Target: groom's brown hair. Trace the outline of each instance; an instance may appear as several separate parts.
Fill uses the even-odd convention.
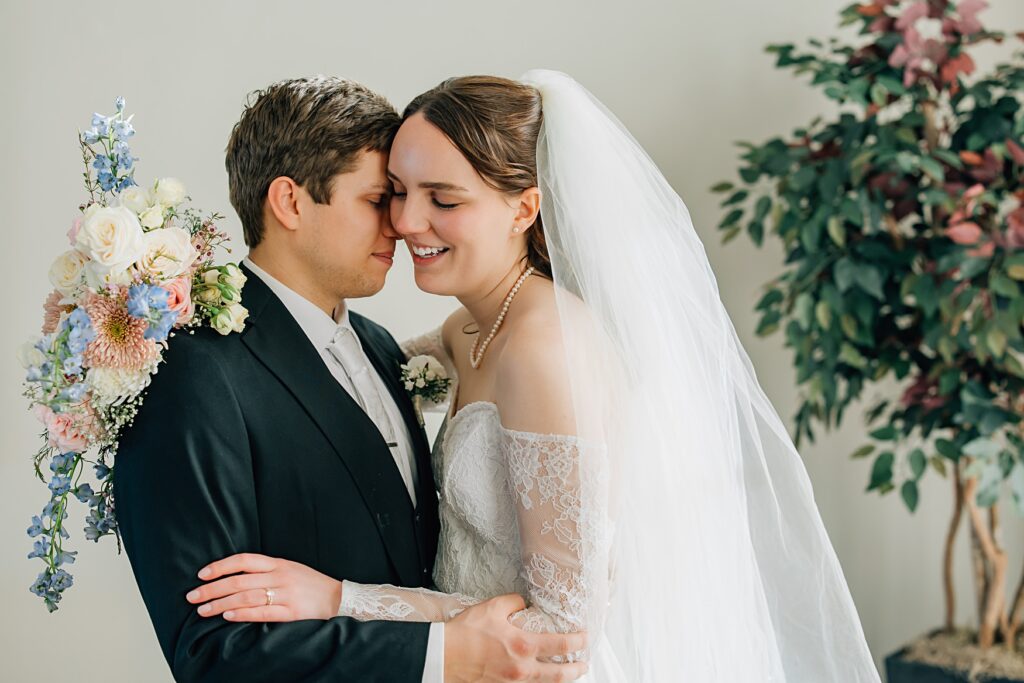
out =
[[[387,152],[400,124],[400,119],[394,107],[382,96],[355,82],[335,77],[318,76],[280,81],[250,95],[241,117],[234,127],[227,146],[225,164],[228,175],[230,200],[242,223],[245,241],[250,248],[257,246],[264,237],[263,208],[271,181],[285,175],[305,188],[316,203],[329,204],[334,176],[351,170],[357,157],[363,150]]]

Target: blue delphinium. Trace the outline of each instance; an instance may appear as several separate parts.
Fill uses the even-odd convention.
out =
[[[130,287],[127,302],[128,313],[134,317],[147,321],[149,325],[144,334],[144,338],[160,342],[166,340],[179,315],[177,312],[168,310],[168,290],[155,285],[139,284]]]

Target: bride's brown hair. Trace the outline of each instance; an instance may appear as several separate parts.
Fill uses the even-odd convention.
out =
[[[442,131],[461,152],[485,182],[498,191],[510,193],[519,192],[538,185],[537,156],[537,143],[542,121],[541,95],[535,88],[512,80],[493,76],[468,76],[449,79],[415,98],[404,110],[403,120],[420,113],[432,124]],[[551,264],[540,214],[527,233],[527,263],[546,276],[552,278]]]

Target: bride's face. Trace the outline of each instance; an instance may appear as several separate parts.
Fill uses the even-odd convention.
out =
[[[395,187],[390,207],[392,224],[405,241],[413,260],[417,287],[430,293],[475,298],[490,292],[509,272],[526,252],[525,237],[512,229],[523,208],[518,198],[490,187],[444,133],[418,113],[403,123],[393,143],[387,172]]]

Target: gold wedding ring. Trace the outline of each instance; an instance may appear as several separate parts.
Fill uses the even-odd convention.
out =
[[[273,605],[275,596],[275,591],[269,589],[265,589],[266,599],[266,606],[269,606]]]

